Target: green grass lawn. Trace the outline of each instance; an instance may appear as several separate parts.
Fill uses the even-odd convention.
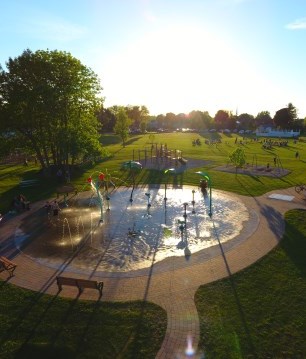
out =
[[[306,211],[298,210],[291,210],[286,215],[286,231],[280,245],[255,264],[248,268],[228,278],[199,288],[195,297],[196,305],[199,313],[201,334],[200,345],[205,354],[205,358],[265,358],[306,358],[306,215]]]
[[[226,190],[245,195],[257,196],[271,190],[281,188],[286,188],[305,181],[306,157],[306,142],[299,141],[295,144],[293,140],[289,138],[289,145],[285,147],[274,146],[271,150],[262,149],[262,144],[248,139],[242,146],[238,143],[244,138],[235,135],[213,134],[201,135],[193,133],[166,133],[164,134],[155,134],[154,142],[158,145],[167,144],[168,149],[177,149],[182,151],[182,157],[200,159],[207,161],[207,165],[193,169],[189,169],[171,180],[187,184],[198,185],[200,177],[194,173],[199,170],[208,172],[212,180],[213,188]],[[72,173],[72,183],[81,191],[90,189],[86,180],[90,175],[97,176],[99,172],[109,171],[117,185],[131,185],[132,181],[128,173],[120,170],[122,163],[133,158],[138,161],[138,151],[151,148],[149,134],[132,136],[127,142],[127,146],[123,147],[118,137],[114,135],[103,135],[101,141],[109,153],[109,156],[99,163],[89,166],[81,166]],[[49,198],[55,195],[58,184],[54,174],[49,177],[42,177],[37,166],[30,162],[29,168],[22,165],[0,165],[0,212],[7,212],[13,197],[21,191],[32,201]],[[268,163],[272,165],[274,156],[278,156],[282,166],[291,172],[284,177],[249,176],[218,171],[216,167],[228,164],[228,157],[238,146],[242,147],[246,154],[246,159],[249,164],[264,166]],[[167,180],[162,171],[144,169],[136,177],[136,183],[163,183]],[[38,178],[41,184],[37,187],[21,189],[19,185],[21,179]],[[205,139],[221,139],[221,143],[217,145],[209,145],[204,143]],[[192,141],[197,138],[201,139],[201,146],[193,146]],[[296,150],[300,153],[300,160],[295,159]],[[237,136],[238,144],[234,144]],[[142,151],[141,156],[145,157]]]
[[[18,288],[0,281],[0,358],[41,359],[68,358],[140,358],[154,358],[159,350],[165,334],[167,321],[165,311],[156,305],[139,301],[123,303],[110,303],[102,301],[95,302],[63,299],[56,296],[43,295]]]

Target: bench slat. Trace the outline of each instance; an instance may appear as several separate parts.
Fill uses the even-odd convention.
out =
[[[79,294],[80,292],[81,294],[85,287],[86,288],[90,288],[99,290],[100,296],[102,296],[103,282],[94,281],[94,280],[81,279],[73,278],[59,276],[55,279],[57,279],[57,284],[59,288],[59,290],[62,290],[62,285],[76,286],[79,290]]]
[[[14,274],[13,273],[17,266],[16,264],[11,261],[7,258],[3,256],[0,256],[0,261],[1,267],[2,267],[7,271],[9,272],[11,278]]]
[[[23,180],[19,183],[20,187],[30,187],[34,186],[39,185],[39,180],[37,179],[30,179],[28,180]]]

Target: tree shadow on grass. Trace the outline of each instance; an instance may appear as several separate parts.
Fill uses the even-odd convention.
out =
[[[251,193],[250,188],[246,186],[240,178],[240,177],[237,176],[237,181],[240,185],[246,192],[249,196],[254,197],[253,193]],[[256,177],[258,176],[247,176],[254,180],[262,184],[262,181],[260,180],[261,179]]]
[[[137,181],[137,185],[144,184],[142,183],[149,185],[154,184],[158,184],[162,183],[165,178],[165,175],[163,171],[155,170],[142,170],[140,174],[138,176],[136,180]]]
[[[73,359],[77,357],[77,353],[67,346],[55,346],[49,343],[27,343],[22,350],[18,351],[14,357],[14,358],[19,359],[58,359]]]
[[[83,248],[87,240],[84,240],[83,244],[74,252],[66,257],[62,263],[57,270],[54,271],[37,292],[30,296],[29,301],[22,306],[20,312],[7,330],[6,332],[0,340],[0,347],[7,341],[14,337],[15,333],[19,330],[19,328],[26,319],[42,299],[46,291],[53,285],[56,280],[56,277],[62,274],[65,270],[78,255]],[[75,299],[77,300],[79,296]]]
[[[159,242],[159,236],[156,236],[156,239],[154,244],[151,249],[151,253],[152,257],[151,264],[148,275],[147,277],[148,277],[146,285],[144,289],[144,294],[143,299],[141,303],[141,311],[138,319],[136,324],[135,333],[135,337],[132,344],[131,350],[132,358],[141,358],[141,356],[139,352],[139,344],[142,340],[142,335],[144,331],[143,328],[145,328],[145,315],[148,305],[147,299],[150,288],[153,272],[156,255],[158,250]]]
[[[125,142],[125,146],[133,144],[133,143],[139,141],[137,140],[141,139],[142,136],[136,136],[138,137],[133,137],[128,140]]]
[[[280,243],[280,246],[286,253],[291,260],[299,270],[304,279],[306,276],[306,244],[305,235],[298,230],[295,224],[291,224],[286,218],[285,220],[285,226],[286,230],[285,235],[283,239]],[[297,218],[296,220],[300,223],[304,223],[306,215],[306,210],[300,209],[296,210],[289,211],[295,214]]]
[[[251,352],[249,353],[253,358],[257,358],[256,349],[252,339],[252,337],[246,317],[239,297],[235,281],[230,269],[230,267],[226,257],[226,255],[223,249],[222,244],[218,235],[217,230],[214,223],[213,224],[214,229],[218,242],[219,246],[225,266],[233,293],[239,314],[244,331],[246,335],[247,342]]]
[[[90,327],[96,316],[101,304],[101,295],[95,303],[90,315],[81,333],[76,339],[76,349],[73,349],[65,345],[58,343],[58,341],[64,329],[67,322],[72,315],[73,318],[73,311],[80,297],[80,292],[75,299],[71,301],[67,310],[62,313],[60,323],[56,326],[56,330],[51,338],[42,343],[35,343],[35,337],[36,333],[39,334],[39,326],[43,326],[43,320],[46,320],[46,315],[47,313],[54,303],[58,295],[59,291],[57,295],[52,298],[44,311],[40,316],[17,353],[16,358],[34,358],[67,358],[82,357],[82,351],[86,350],[86,346],[88,341],[88,332],[90,331]]]
[[[278,239],[281,240],[282,236],[283,236],[285,224],[284,223],[283,215],[279,212],[275,210],[272,206],[264,205],[260,207],[260,212],[262,216],[266,219],[271,230]]]
[[[15,358],[38,358],[40,354],[42,358],[43,357],[52,358],[51,354],[53,355],[57,355],[61,358],[65,354],[70,355],[71,353],[68,347],[63,347],[55,346],[55,341],[46,343],[33,343],[35,340],[35,335],[38,330],[39,326],[42,325],[43,321],[46,317],[47,313],[54,303],[57,298],[59,291],[56,296],[51,297],[51,299],[43,312],[38,318],[35,324],[34,322],[32,329],[29,329],[29,333],[21,346],[17,352]],[[66,318],[71,310],[72,310],[72,306],[77,302],[78,297],[73,301],[72,301],[67,315],[63,318]],[[63,320],[59,327],[62,328],[63,324]]]

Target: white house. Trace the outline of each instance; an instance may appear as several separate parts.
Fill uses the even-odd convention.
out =
[[[265,128],[261,127],[259,127],[256,131],[256,136],[261,137],[266,137],[285,138],[295,138],[299,136],[300,135],[300,131],[286,130],[279,130],[273,129],[270,127]]]

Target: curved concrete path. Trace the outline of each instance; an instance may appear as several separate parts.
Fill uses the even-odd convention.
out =
[[[191,338],[193,349],[197,350],[200,332],[199,327],[199,320],[194,301],[195,292],[200,285],[206,284],[228,276],[254,263],[277,245],[284,233],[284,213],[289,210],[299,208],[306,209],[306,201],[291,188],[284,190],[275,190],[255,198],[236,195],[247,207],[252,215],[253,229],[244,233],[234,246],[219,245],[209,250],[203,250],[207,253],[198,260],[192,261],[187,266],[182,264],[186,259],[170,258],[164,261],[163,270],[155,270],[155,265],[142,274],[133,275],[103,276],[104,285],[102,301],[123,301],[143,299],[156,303],[165,309],[167,313],[167,329],[163,344],[158,353],[156,358],[172,358],[185,357],[185,352],[187,345],[187,338]],[[44,293],[55,295],[58,291],[55,281],[56,276],[63,272],[68,276],[75,276],[75,273],[65,270],[65,263],[60,270],[43,266],[17,250],[14,246],[13,240],[16,229],[24,218],[42,207],[43,202],[37,202],[32,205],[31,211],[20,215],[1,224],[0,253],[14,259],[18,266],[13,277],[9,280],[12,284]],[[66,297],[76,297],[78,293],[76,288],[65,287],[59,295]],[[97,300],[97,291],[88,289],[82,293],[81,299]],[[291,201],[270,198],[271,193],[294,197]],[[102,280],[101,273],[88,273],[81,277]],[[0,275],[1,279],[7,279],[7,274],[3,271]],[[201,353],[196,353],[194,357],[198,357]]]

